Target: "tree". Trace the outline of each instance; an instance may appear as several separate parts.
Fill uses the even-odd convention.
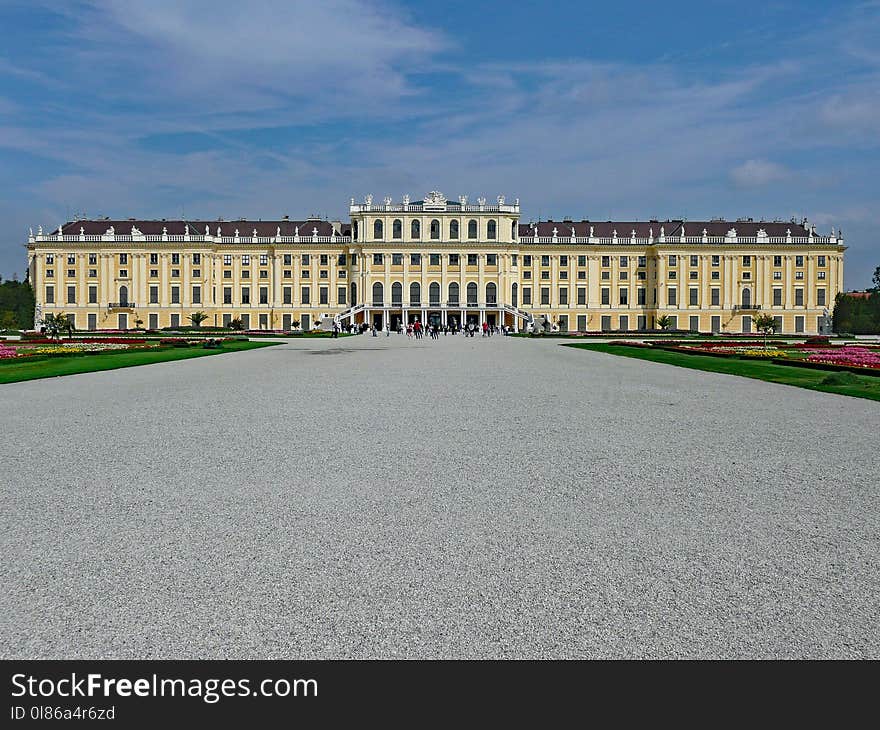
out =
[[[189,318],[192,323],[194,327],[199,328],[204,321],[208,319],[208,315],[202,311],[198,311],[191,314]]]
[[[300,320],[292,320],[291,323],[293,329],[299,329],[301,323]]]
[[[19,327],[17,318],[14,312],[8,310],[0,312],[0,330],[9,330],[16,329]]]
[[[877,266],[874,271],[872,280],[874,284],[874,291],[880,294],[880,266]]]
[[[70,324],[65,314],[62,312],[56,314],[48,313],[40,323],[51,339],[60,339],[60,335],[67,330]]]
[[[671,327],[672,322],[671,318],[667,315],[661,315],[657,320],[657,324],[659,328],[665,331]]]
[[[232,330],[236,331],[240,331],[244,329],[243,321],[239,318],[235,318],[230,321],[228,326]]]
[[[28,282],[19,282],[15,280],[8,280],[0,283],[0,313],[11,312],[16,321],[15,327],[21,329],[33,327],[34,317],[35,302],[33,289]]]
[[[139,329],[141,328],[143,324],[143,320],[139,318],[134,319],[135,329]]]
[[[776,332],[778,325],[777,321],[773,315],[764,313],[755,316],[753,323],[757,330],[763,334],[764,338],[764,349],[767,350],[767,339],[770,334],[774,334]]]

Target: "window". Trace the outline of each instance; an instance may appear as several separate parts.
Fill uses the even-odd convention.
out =
[[[410,265],[415,267],[416,266],[421,266],[421,253],[410,253]]]
[[[402,266],[403,255],[402,253],[391,253],[391,262],[392,266]]]
[[[601,279],[604,280],[610,280],[610,271],[602,271],[601,274]]]
[[[345,266],[346,264],[346,255],[347,254],[343,253],[338,255],[337,260],[337,266]]]
[[[224,255],[223,258],[223,264],[226,266],[230,266],[232,263],[232,256],[230,255]]]
[[[98,300],[98,291],[96,286],[88,286],[88,304],[97,304]]]
[[[459,285],[455,282],[450,282],[448,289],[448,294],[449,304],[459,304]]]
[[[773,288],[772,293],[772,302],[773,306],[782,306],[782,302],[783,292],[782,288]]]
[[[751,290],[747,287],[743,289],[741,296],[741,303],[743,307],[751,307],[752,302],[751,301]]]
[[[301,289],[301,303],[304,305],[310,305],[310,287],[304,285]]]
[[[710,293],[710,300],[711,306],[720,306],[720,288],[711,288]]]
[[[201,254],[199,253],[194,253],[192,256],[192,263],[195,265],[200,265],[201,263]],[[266,257],[262,257],[260,258],[264,258]]]
[[[421,290],[419,282],[412,282],[410,286],[410,290],[409,299],[410,304],[420,304],[421,300]]]
[[[804,306],[804,290],[801,288],[795,288],[795,306]]]
[[[577,331],[585,332],[587,328],[587,315],[578,315],[576,320],[577,324]]]
[[[383,237],[383,224],[381,220],[375,220],[373,228],[373,238],[376,240],[381,240]]]
[[[628,288],[619,288],[619,304],[622,306],[628,306]]]
[[[514,307],[518,307],[518,284],[514,282],[511,288],[511,302]]]
[[[67,304],[76,304],[76,286],[67,286]]]
[[[72,278],[76,276],[76,270],[74,269],[69,269],[68,268],[67,273],[68,278]],[[127,273],[123,274],[122,272],[120,276],[127,276]],[[120,270],[122,271],[120,272],[124,271],[126,270]]]
[[[467,266],[478,266],[477,254],[467,254]]]
[[[523,259],[523,265],[527,267],[531,266],[532,264],[532,256],[530,255],[524,255]]]
[[[170,314],[170,327],[177,329],[180,325],[180,314]],[[119,316],[124,316],[123,314]]]
[[[319,278],[322,279],[327,279],[328,277],[328,270],[323,269],[319,271]],[[266,272],[262,272],[260,273],[264,273]]]
[[[383,286],[381,282],[375,282],[372,287],[372,300],[374,305],[382,306],[383,302],[383,297],[384,295],[383,290]]]
[[[468,222],[468,239],[476,239],[478,234],[477,233],[477,221],[473,219]]]
[[[586,273],[588,273],[584,270],[581,270],[577,272],[577,279],[580,280],[585,280],[586,278]],[[641,275],[645,272],[640,272]]]
[[[677,278],[677,271],[673,270],[668,271],[668,278],[672,280],[678,279]]]
[[[751,272],[743,272],[742,277],[745,280],[750,280],[751,278]]]
[[[337,303],[340,305],[344,305],[347,303],[346,300],[347,292],[346,287],[342,286],[343,287],[338,287],[337,296]]]
[[[569,257],[566,255],[561,255],[560,258],[560,266],[567,267],[569,264]]]
[[[97,254],[95,253],[89,253],[88,256],[88,264],[93,266],[98,264],[97,263]],[[819,258],[823,258],[825,257],[821,257]],[[823,265],[825,264],[821,264],[819,265]],[[153,263],[152,260],[151,263]]]
[[[549,267],[550,265],[550,259],[549,255],[542,255],[541,258],[541,266],[544,267]]]
[[[52,269],[46,269],[46,277],[49,278],[53,278],[54,276],[54,270]]]
[[[774,271],[773,274],[773,280],[779,281],[782,280],[782,272],[780,271]]]
[[[492,253],[487,255],[486,262],[487,266],[497,266],[497,254]]]
[[[690,266],[693,267],[697,267],[699,264],[699,257],[696,255],[691,255],[690,258]]]
[[[474,282],[469,282],[466,289],[467,297],[467,305],[477,305],[477,284]]]
[[[171,304],[180,304],[180,286],[171,286]]]
[[[637,274],[637,279],[640,280],[646,280],[646,271],[638,271]]]
[[[529,270],[525,270],[523,273],[523,278],[526,279],[531,279],[532,277],[532,272]]]
[[[689,306],[698,306],[699,290],[698,288],[693,288],[693,287],[689,289]]]
[[[449,235],[450,239],[459,239],[459,224],[458,220],[453,220],[450,222],[450,226]]]
[[[449,265],[452,266],[456,266],[456,267],[460,265],[459,254],[449,254]]]
[[[601,290],[601,305],[610,305],[610,288],[604,287]]]
[[[804,278],[804,272],[802,271],[796,271],[795,274],[795,279],[798,280],[803,280]]]
[[[696,270],[691,270],[689,274],[689,278],[692,280],[697,280],[698,278],[698,273],[700,273]]]
[[[564,280],[568,278],[568,271],[563,270],[559,272],[559,278],[563,280]],[[626,278],[623,274],[620,278]]]
[[[199,269],[193,269],[193,277],[196,278],[200,278],[201,276],[201,270]]]
[[[150,272],[150,278],[158,278],[158,269],[151,269]],[[228,273],[230,272],[226,272],[224,273]]]
[[[568,306],[568,288],[560,287],[559,292],[559,302],[560,306]]]
[[[514,268],[518,266],[518,254],[511,254],[511,264]]]
[[[47,304],[54,304],[54,286],[46,286],[45,293],[45,300]]]
[[[123,253],[119,255],[119,261],[120,265],[127,265],[128,261],[128,254],[124,253]]]
[[[549,280],[550,276],[550,272],[547,270],[542,270],[540,273],[542,281],[543,280]]]
[[[587,259],[586,255],[579,255],[577,258],[577,266],[580,267],[585,267],[587,264],[586,258]]]
[[[290,254],[284,254],[283,257],[283,265],[286,266],[291,266],[292,264],[292,255]]]
[[[803,333],[805,330],[805,317],[801,315],[794,317],[795,323],[795,333]]]
[[[282,300],[283,304],[288,305],[292,304],[292,287],[288,286],[282,287]]]
[[[817,256],[817,266],[820,267],[825,267],[826,265],[826,256],[822,255],[818,255],[820,256]]]
[[[232,304],[232,287],[223,287],[223,304],[228,305]]]
[[[250,287],[242,287],[241,294],[241,303],[244,305],[250,305]]]
[[[678,263],[677,259],[677,255],[669,255],[668,258],[668,265],[671,267],[675,267]]]
[[[287,279],[291,278],[291,270],[283,270],[282,275],[283,278]]]
[[[720,280],[720,272],[716,271],[712,271],[711,274],[711,279],[714,280]]]
[[[259,257],[259,264],[262,266],[266,266],[268,263],[268,256],[265,254],[261,254]],[[194,255],[194,259],[195,257],[197,255]],[[193,261],[195,262],[193,263],[199,263],[197,262]]]
[[[174,265],[179,265],[180,261],[180,254],[178,253],[172,253],[171,258],[171,263]],[[243,259],[247,259],[250,257],[243,257]]]
[[[817,273],[817,278],[820,280],[825,280],[826,278],[826,273],[825,271],[821,271]]]
[[[751,256],[749,255],[746,255],[742,256],[742,265],[743,267],[747,267],[751,266]]]
[[[433,219],[430,223],[429,233],[431,240],[440,240],[440,223],[438,219]]]
[[[154,285],[149,287],[149,304],[159,304],[159,287]]]
[[[677,305],[677,288],[668,288],[667,291],[667,306],[673,307]]]
[[[638,267],[642,268],[647,266],[647,257],[645,256],[639,256],[638,259]]]
[[[782,265],[782,256],[780,255],[774,255],[773,260],[773,266],[776,267],[781,267]]]
[[[577,287],[577,306],[585,306],[587,303],[587,289],[584,287]]]
[[[373,266],[383,266],[383,253],[373,253]]]
[[[195,305],[201,304],[201,286],[192,286],[192,303]]]
[[[628,271],[623,271],[619,272],[619,279],[622,280],[628,280]]]
[[[818,288],[816,292],[817,294],[817,306],[826,306],[826,288]]]
[[[801,255],[795,257],[795,266],[798,267],[803,267],[804,263],[804,257]]]
[[[172,269],[171,272],[171,277],[174,278],[179,278],[180,276],[180,270],[178,269]]]
[[[497,304],[497,288],[495,283],[491,282],[486,285],[486,304]]]
[[[619,259],[620,267],[623,268],[628,267],[629,263],[628,260],[628,256],[620,256],[620,261]]]
[[[523,287],[522,294],[522,301],[524,306],[532,304],[531,289],[530,287]]]
[[[487,228],[487,239],[492,240],[497,239],[497,222],[493,219],[488,221]]]
[[[643,307],[646,303],[646,289],[642,287],[637,289],[637,304]]]
[[[720,266],[720,256],[718,255],[712,255],[711,260],[711,265],[714,267]]]
[[[601,265],[603,268],[610,267],[610,256],[602,256],[601,259]]]
[[[541,305],[550,305],[550,287],[541,287],[540,293],[541,301]]]
[[[440,266],[441,260],[440,262],[441,257],[439,253],[433,253],[429,255],[429,262],[430,266]]]
[[[420,232],[420,220],[413,220],[411,224],[411,238],[416,239],[420,238],[421,233]]]
[[[319,287],[319,304],[324,305],[329,305],[329,288],[325,286]]]
[[[394,239],[402,239],[402,221],[399,219],[394,219],[392,226],[392,234]]]
[[[301,256],[301,265],[304,266],[309,266],[310,264],[310,254],[304,252]]]

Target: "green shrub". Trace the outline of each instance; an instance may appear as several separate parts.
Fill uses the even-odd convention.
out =
[[[836,371],[838,372],[833,372],[824,378],[821,382],[822,385],[840,386],[847,385],[857,385],[863,382],[857,375],[849,371]]]

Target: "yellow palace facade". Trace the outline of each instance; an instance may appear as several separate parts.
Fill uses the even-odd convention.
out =
[[[206,313],[204,325],[221,326],[240,318],[247,329],[282,330],[307,329],[332,322],[395,325],[416,320],[453,326],[473,322],[524,328],[538,326],[566,331],[632,331],[656,329],[661,317],[668,317],[671,329],[724,333],[752,332],[756,314],[772,313],[783,333],[808,334],[827,330],[835,297],[843,288],[843,239],[839,232],[823,236],[805,221],[557,221],[521,222],[519,201],[449,200],[435,190],[420,200],[351,200],[348,220],[207,221],[163,220],[74,220],[49,233],[31,231],[28,239],[29,277],[36,293],[38,320],[50,312],[66,314],[80,331],[189,326],[192,313]]]

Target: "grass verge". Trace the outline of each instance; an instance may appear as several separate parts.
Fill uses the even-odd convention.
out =
[[[837,373],[780,365],[767,362],[720,358],[666,351],[649,348],[641,348],[618,345],[582,343],[568,343],[564,346],[705,371],[734,375],[832,393],[880,401],[880,377],[860,377],[852,373],[852,378],[842,377]]]
[[[0,384],[11,383],[58,376],[100,371],[208,356],[254,349],[271,346],[277,343],[263,342],[234,341],[226,343],[220,349],[205,349],[199,346],[188,348],[165,348],[153,350],[120,351],[111,351],[89,355],[17,359],[3,362],[0,366]]]

